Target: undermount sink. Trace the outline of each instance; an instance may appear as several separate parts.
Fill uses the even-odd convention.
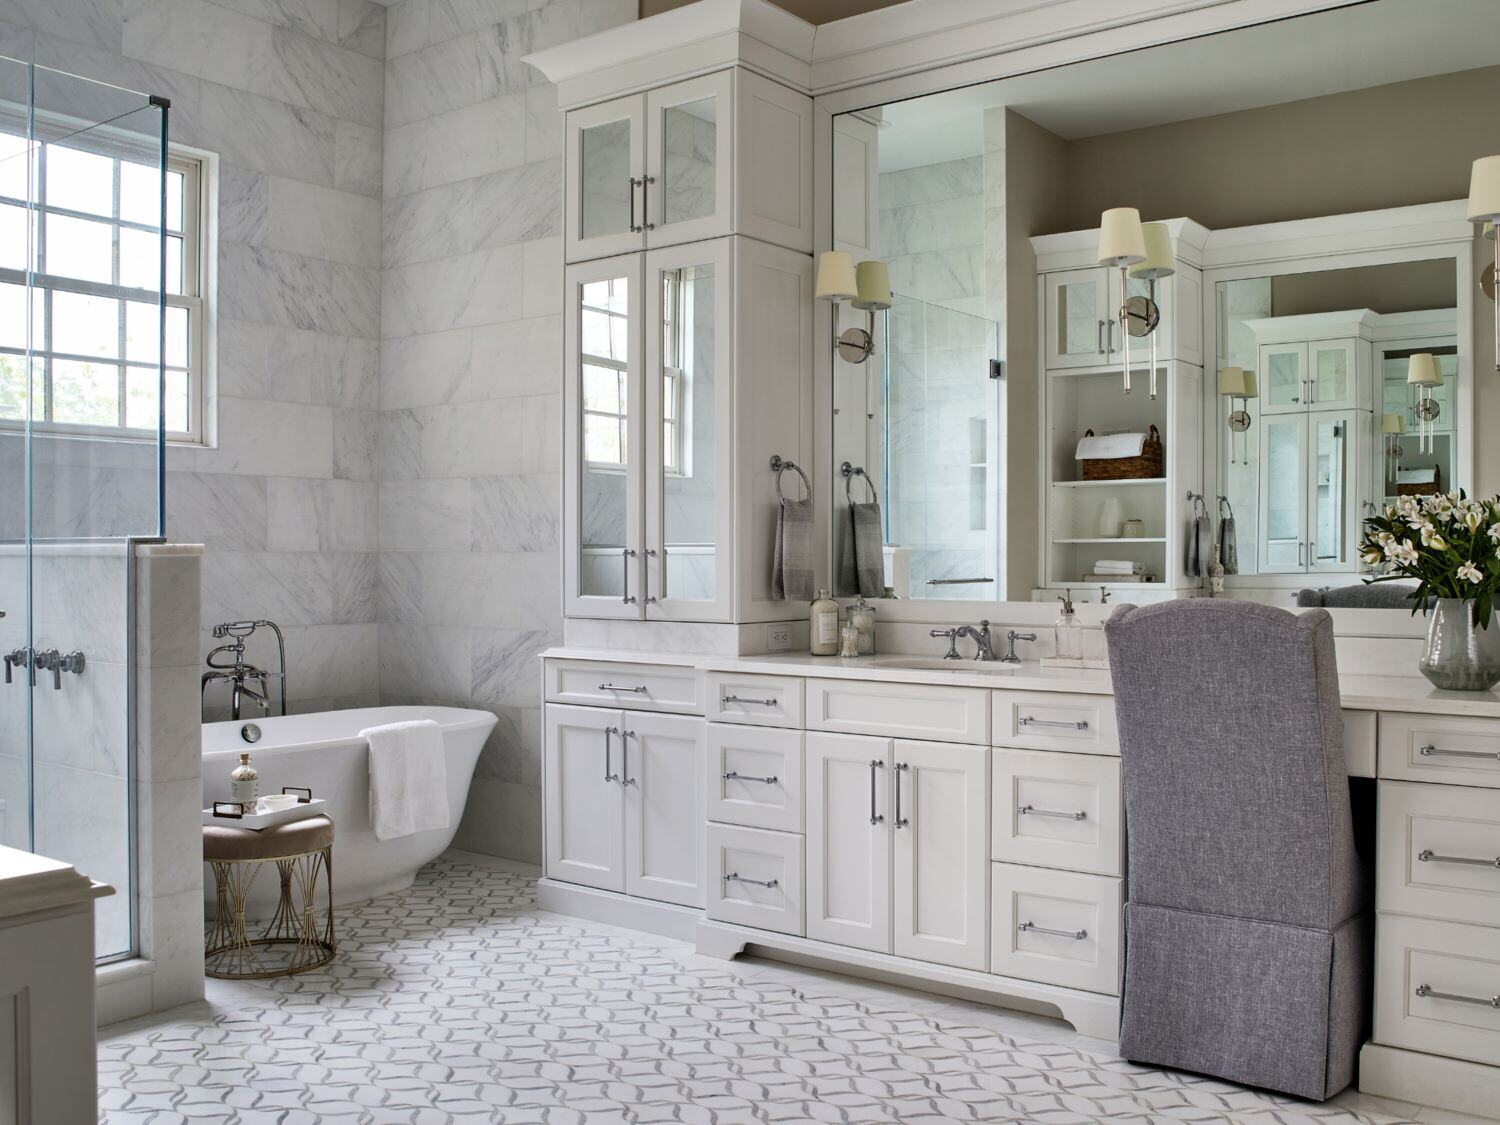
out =
[[[966,658],[951,660],[939,658],[893,656],[872,660],[872,666],[908,670],[926,670],[968,674],[977,673],[1003,674],[1020,666],[996,661],[977,661]]]

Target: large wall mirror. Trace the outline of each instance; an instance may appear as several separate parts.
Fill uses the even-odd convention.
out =
[[[1495,149],[1494,94],[1500,79],[1487,39],[1470,31],[1494,24],[1494,0],[1371,0],[1363,4],[845,113],[833,120],[833,249],[886,264],[891,294],[841,303],[838,324],[847,344],[832,358],[832,501],[837,594],[925,601],[1081,600],[1147,600],[1207,594],[1217,554],[1227,595],[1284,604],[1371,604],[1357,547],[1364,518],[1397,497],[1460,487],[1487,495],[1500,489],[1500,455],[1475,441],[1500,404],[1489,333],[1492,308],[1477,279],[1494,246],[1463,217],[1471,162]],[[1127,274],[1098,265],[1101,213],[1123,205],[1160,226],[1161,245]]]

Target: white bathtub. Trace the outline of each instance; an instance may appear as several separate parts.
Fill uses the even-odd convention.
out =
[[[367,708],[203,724],[203,808],[229,797],[229,774],[246,750],[259,773],[261,795],[279,793],[283,786],[305,786],[327,802],[335,826],[333,880],[336,903],[360,901],[409,886],[419,868],[448,848],[461,818],[478,755],[498,718],[488,711],[446,707],[404,706]],[[443,728],[451,827],[386,841],[375,839],[368,810],[368,746],[359,731],[380,724],[430,718]],[[266,916],[274,904],[276,873],[273,867],[257,876],[249,908],[253,916]],[[251,745],[242,738],[241,730],[247,720],[260,728],[261,738]],[[206,876],[205,899],[211,906],[214,896],[213,881]]]

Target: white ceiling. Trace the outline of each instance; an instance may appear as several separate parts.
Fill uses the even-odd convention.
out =
[[[885,172],[982,153],[982,110],[999,106],[1014,108],[1036,123],[1068,139],[1118,132],[1441,74],[1496,65],[1495,43],[1500,36],[1500,0],[1379,0],[1367,4],[1082,63],[886,106],[880,141],[880,168]]]

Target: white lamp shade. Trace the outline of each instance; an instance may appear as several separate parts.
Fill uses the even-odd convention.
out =
[[[1398,413],[1384,413],[1382,417],[1381,433],[1389,435],[1404,433],[1404,425],[1402,416]]]
[[[855,308],[866,310],[881,310],[890,308],[892,304],[892,295],[887,262],[879,260],[866,260],[858,263],[856,270],[856,284],[857,294],[852,303]]]
[[[1098,261],[1101,266],[1128,266],[1144,261],[1146,257],[1146,248],[1138,209],[1133,207],[1111,208],[1102,213],[1098,249]]]
[[[1246,369],[1244,372],[1244,390],[1241,396],[1248,399],[1258,398],[1258,375],[1255,369]]]
[[[1130,269],[1130,277],[1144,279],[1157,279],[1171,276],[1175,271],[1175,260],[1170,230],[1165,223],[1149,223],[1142,226],[1146,256],[1144,260]]]
[[[1218,379],[1218,391],[1221,396],[1241,397],[1245,396],[1245,370],[1238,366],[1227,366],[1220,369]]]
[[[1473,222],[1488,220],[1500,220],[1500,154],[1477,159],[1473,164],[1468,204],[1468,219]]]
[[[815,293],[816,298],[838,301],[853,298],[858,293],[854,262],[851,254],[843,251],[827,251],[820,254],[817,269]]]
[[[1443,377],[1441,369],[1434,355],[1430,353],[1414,353],[1409,360],[1407,383],[1413,386],[1429,387],[1442,385]]]

